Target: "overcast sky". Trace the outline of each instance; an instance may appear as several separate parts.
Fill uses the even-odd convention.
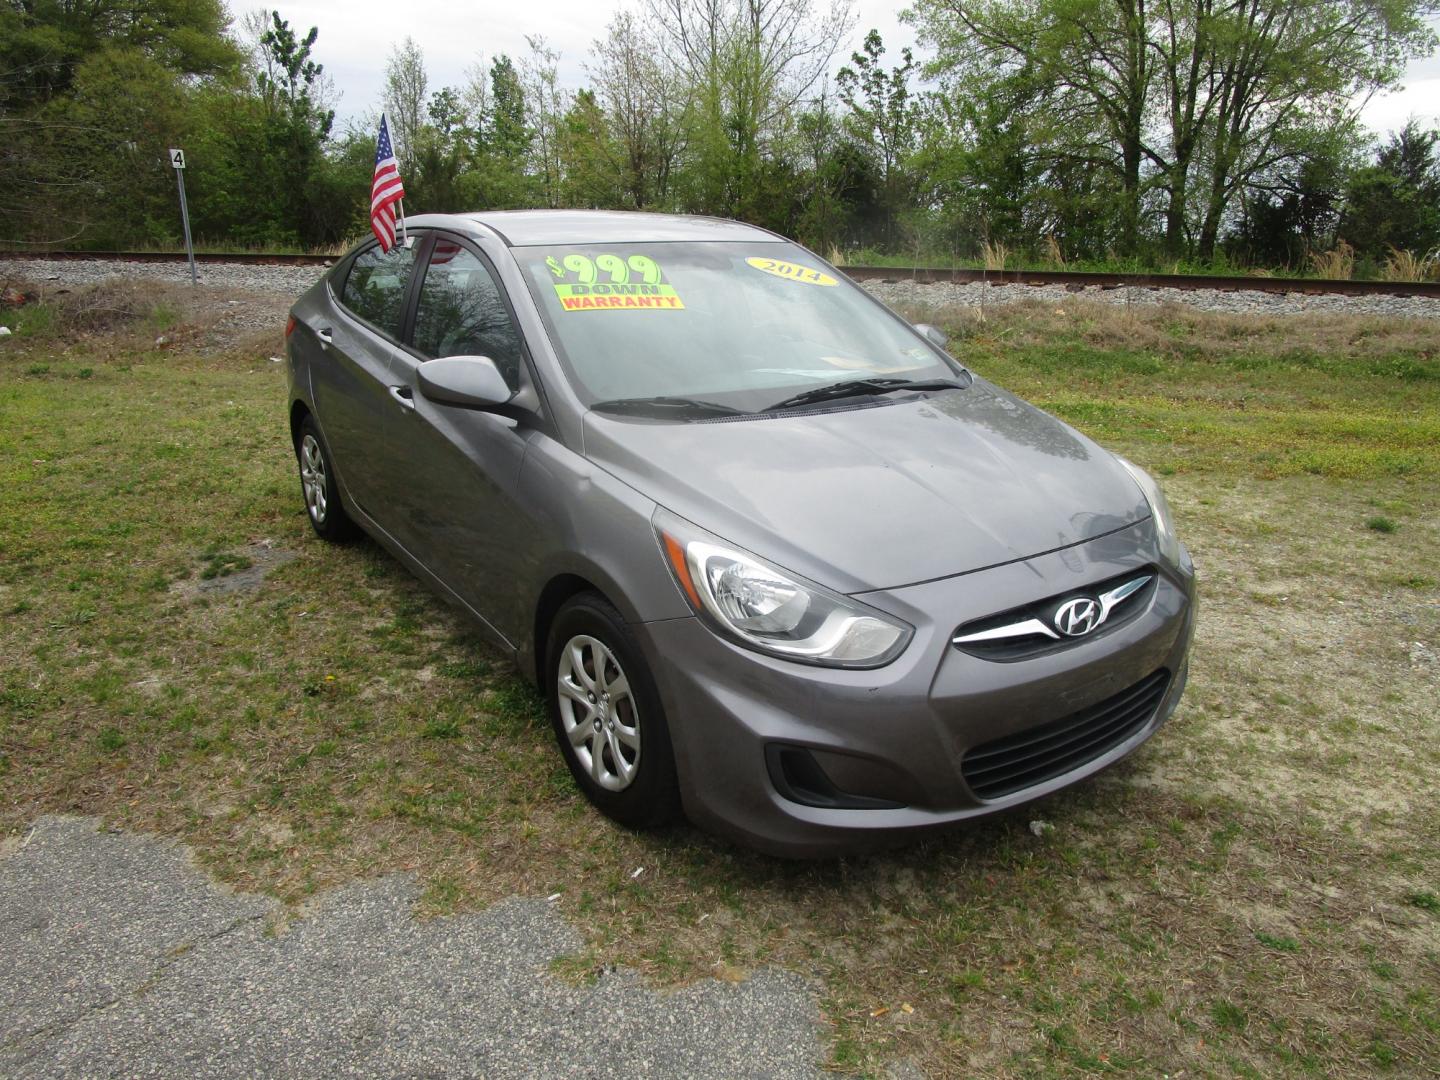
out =
[[[561,53],[561,80],[572,89],[586,84],[584,66],[592,41],[602,36],[614,12],[624,5],[642,11],[639,0],[597,3],[592,0],[541,0],[537,3],[468,3],[444,0],[309,0],[276,4],[284,18],[302,33],[315,25],[320,31],[314,55],[325,67],[341,96],[336,106],[340,125],[380,107],[385,63],[395,42],[410,34],[424,52],[430,91],[465,82],[465,70],[483,57],[486,63],[501,52],[518,59],[528,51],[525,35],[543,35],[551,48]],[[1412,115],[1428,126],[1440,125],[1440,55],[1411,65],[1403,91],[1372,99],[1361,112],[1366,124],[1381,133],[1402,127]],[[906,5],[905,0],[854,0],[855,27],[832,66],[838,68],[873,26],[880,31],[888,50],[887,60],[898,63],[900,47],[915,42],[914,32],[899,23],[898,14]],[[251,9],[246,0],[229,0],[233,13]]]

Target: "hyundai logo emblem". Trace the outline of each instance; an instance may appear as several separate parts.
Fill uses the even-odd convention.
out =
[[[1053,617],[1053,623],[1059,632],[1070,637],[1078,637],[1088,634],[1100,624],[1101,609],[1097,600],[1089,597],[1079,597],[1069,601],[1059,607]]]

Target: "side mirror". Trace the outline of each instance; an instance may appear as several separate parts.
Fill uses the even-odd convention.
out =
[[[454,356],[428,361],[419,365],[416,370],[417,388],[424,397],[436,403],[486,410],[493,410],[508,403],[514,394],[490,358],[481,356]]]
[[[946,348],[949,339],[945,333],[931,324],[921,323],[914,325],[914,329],[924,335],[928,340],[941,349]]]

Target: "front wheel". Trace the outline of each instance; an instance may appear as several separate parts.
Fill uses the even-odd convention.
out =
[[[656,827],[672,821],[678,813],[678,789],[667,723],[650,673],[620,614],[598,594],[588,593],[573,598],[562,607],[551,626],[546,656],[550,716],[560,748],[578,785],[597,808],[616,821],[634,828]]]

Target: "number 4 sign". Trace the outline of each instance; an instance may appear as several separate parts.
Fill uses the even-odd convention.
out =
[[[168,148],[169,158],[176,175],[186,250],[189,260],[192,282],[192,286],[198,284],[198,275],[195,262],[185,190],[184,171],[186,167],[183,149],[178,148]]]

